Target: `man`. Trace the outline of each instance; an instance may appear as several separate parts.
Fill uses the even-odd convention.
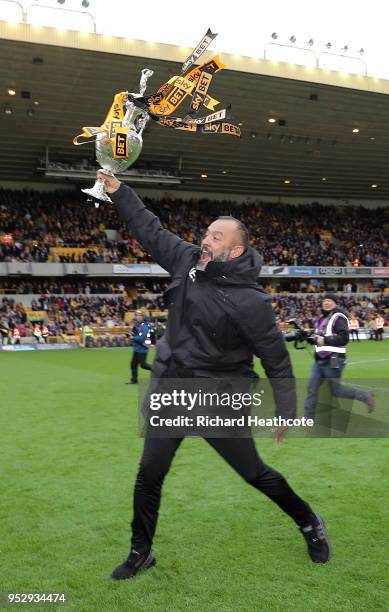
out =
[[[349,322],[349,329],[352,340],[353,342],[356,339],[359,343],[359,327],[360,327],[358,318],[356,317],[354,313],[352,313]]]
[[[369,340],[373,340],[375,339],[376,331],[376,325],[375,318],[372,316],[367,316],[367,325],[369,332]]]
[[[38,343],[42,343],[43,341],[42,337],[42,333],[40,324],[36,323],[34,326],[33,332],[32,336],[33,335]]]
[[[138,384],[138,366],[140,365],[142,369],[151,371],[152,367],[146,361],[148,352],[148,348],[150,329],[148,324],[144,322],[143,311],[137,310],[135,314],[135,324],[132,330],[132,336],[133,354],[131,364],[132,377],[130,381],[125,384]]]
[[[50,335],[50,333],[48,328],[46,325],[42,324],[41,329],[43,342],[46,343],[48,338]]]
[[[10,326],[9,328],[8,320],[4,317],[2,317],[0,321],[0,344],[4,344],[4,345],[8,344],[8,342],[10,334]]]
[[[219,218],[210,225],[199,247],[181,239],[162,227],[158,218],[145,208],[144,204],[130,188],[120,184],[118,180],[99,171],[97,175],[103,182],[129,231],[161,266],[172,275],[172,283],[165,294],[169,312],[166,334],[157,345],[157,356],[153,366],[153,378],[202,378],[254,377],[253,354],[259,356],[268,377],[285,384],[285,393],[275,393],[277,412],[283,416],[293,417],[296,412],[296,397],[290,358],[281,334],[276,325],[270,297],[259,290],[256,284],[261,264],[260,256],[248,245],[248,233],[246,227],[236,219],[229,217]],[[207,441],[245,481],[266,495],[294,520],[305,537],[312,562],[323,563],[329,561],[329,545],[323,521],[292,489],[283,476],[260,459],[252,437],[238,438],[207,438]],[[182,438],[154,438],[146,436],[144,450],[135,486],[131,549],[127,560],[114,570],[111,577],[116,580],[132,578],[140,571],[156,564],[151,548],[156,527],[163,482]],[[278,430],[275,437],[278,442],[282,440],[283,430]]]
[[[21,342],[21,337],[19,328],[15,325],[15,326],[12,331],[12,334],[11,343],[19,345]]]
[[[94,329],[91,327],[89,319],[86,319],[84,324],[82,327],[81,336],[82,346],[85,348],[92,348],[94,344]]]
[[[384,318],[379,312],[375,318],[375,341],[383,341],[383,337],[384,327],[385,323]]]
[[[308,392],[304,409],[306,418],[315,419],[315,414],[319,390],[322,383],[327,380],[332,394],[336,397],[355,399],[366,403],[369,414],[374,408],[374,397],[372,392],[355,389],[341,384],[340,380],[346,364],[346,346],[349,340],[349,323],[347,317],[337,306],[337,296],[333,293],[326,293],[321,304],[322,316],[317,319],[314,338],[315,344],[315,359],[308,384]]]

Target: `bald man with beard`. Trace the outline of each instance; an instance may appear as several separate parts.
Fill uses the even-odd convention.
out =
[[[158,218],[148,210],[132,189],[120,183],[116,178],[99,171],[97,176],[104,184],[130,234],[135,237],[156,262],[171,274],[172,281],[164,296],[169,312],[166,333],[158,343],[156,359],[153,365],[153,378],[226,378],[259,378],[254,370],[253,357],[258,356],[267,375],[272,382],[276,405],[276,414],[288,418],[296,416],[296,390],[290,359],[283,337],[276,324],[269,296],[258,288],[257,281],[261,266],[261,257],[250,245],[247,228],[236,218],[220,217],[208,226],[199,246],[189,243],[163,228]],[[307,503],[296,494],[281,474],[262,461],[257,452],[253,437],[204,438],[245,481],[276,503],[297,525],[306,541],[311,561],[325,564],[330,558],[329,544],[323,520]],[[183,438],[158,438],[147,435],[135,485],[131,548],[127,559],[112,572],[113,580],[129,579],[156,564],[152,546],[157,523],[163,482]],[[276,442],[282,441],[285,428],[276,430]]]

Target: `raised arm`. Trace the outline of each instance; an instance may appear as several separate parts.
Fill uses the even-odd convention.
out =
[[[107,190],[128,230],[139,242],[155,261],[171,274],[199,249],[175,235],[163,227],[157,217],[147,209],[142,201],[131,188],[122,184],[115,178],[99,172],[97,177],[103,179]]]

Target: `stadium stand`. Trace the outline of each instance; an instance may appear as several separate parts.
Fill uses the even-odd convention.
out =
[[[206,199],[184,200],[167,197],[160,200],[145,198],[146,204],[156,212],[165,226],[190,242],[199,240],[205,225],[220,215],[230,214],[242,220],[251,231],[251,244],[262,254],[265,265],[314,265],[351,266],[356,259],[361,266],[389,266],[389,208],[371,209],[349,205],[343,207],[317,204],[303,205],[250,203],[218,202]],[[150,262],[150,258],[121,225],[114,208],[106,206],[96,208],[80,201],[80,194],[73,192],[59,192],[41,193],[34,191],[14,191],[1,189],[0,194],[0,260],[5,262],[134,263]]]
[[[117,295],[106,296],[76,295],[43,295],[26,306],[12,298],[3,297],[0,301],[0,321],[8,330],[11,338],[13,328],[18,327],[21,338],[32,337],[35,322],[45,322],[52,338],[59,338],[79,336],[82,328],[86,324],[90,325],[99,333],[109,335],[118,335],[125,336],[133,319],[134,310],[141,308],[152,323],[158,335],[164,328],[166,317],[162,293],[135,293],[132,297]],[[305,294],[273,294],[273,306],[280,329],[285,329],[284,325],[290,318],[295,318],[305,325],[312,326],[314,318],[320,313],[321,295]],[[340,297],[339,304],[347,315],[353,313],[359,319],[362,329],[374,329],[374,320],[378,313],[385,318],[385,327],[389,326],[389,304],[388,295],[382,292],[377,295],[344,294]]]
[[[79,279],[73,280],[57,278],[43,279],[32,278],[22,279],[4,277],[0,279],[0,295],[15,294],[26,295],[39,294],[44,296],[74,294],[83,294],[87,295],[94,294],[120,294],[133,297],[136,294],[160,294],[168,285],[168,281],[164,281],[159,279],[139,279],[125,284],[122,282],[113,282],[112,279],[104,280],[97,279],[83,280]]]

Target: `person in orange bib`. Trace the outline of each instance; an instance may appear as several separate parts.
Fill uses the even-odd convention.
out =
[[[15,327],[12,332],[12,344],[20,344],[20,342],[21,338],[19,329],[16,327]]]
[[[46,325],[42,325],[41,329],[42,337],[45,343],[46,341],[47,343],[47,339],[50,334],[49,330]]]
[[[33,335],[38,343],[42,342],[42,335],[41,328],[39,324],[35,324],[34,327],[33,331]]]
[[[385,323],[383,316],[380,314],[378,314],[375,319],[375,341],[382,341],[383,339],[383,335]]]
[[[353,312],[349,321],[349,327],[350,335],[353,341],[356,339],[359,343],[359,326],[360,328],[359,321]]]

